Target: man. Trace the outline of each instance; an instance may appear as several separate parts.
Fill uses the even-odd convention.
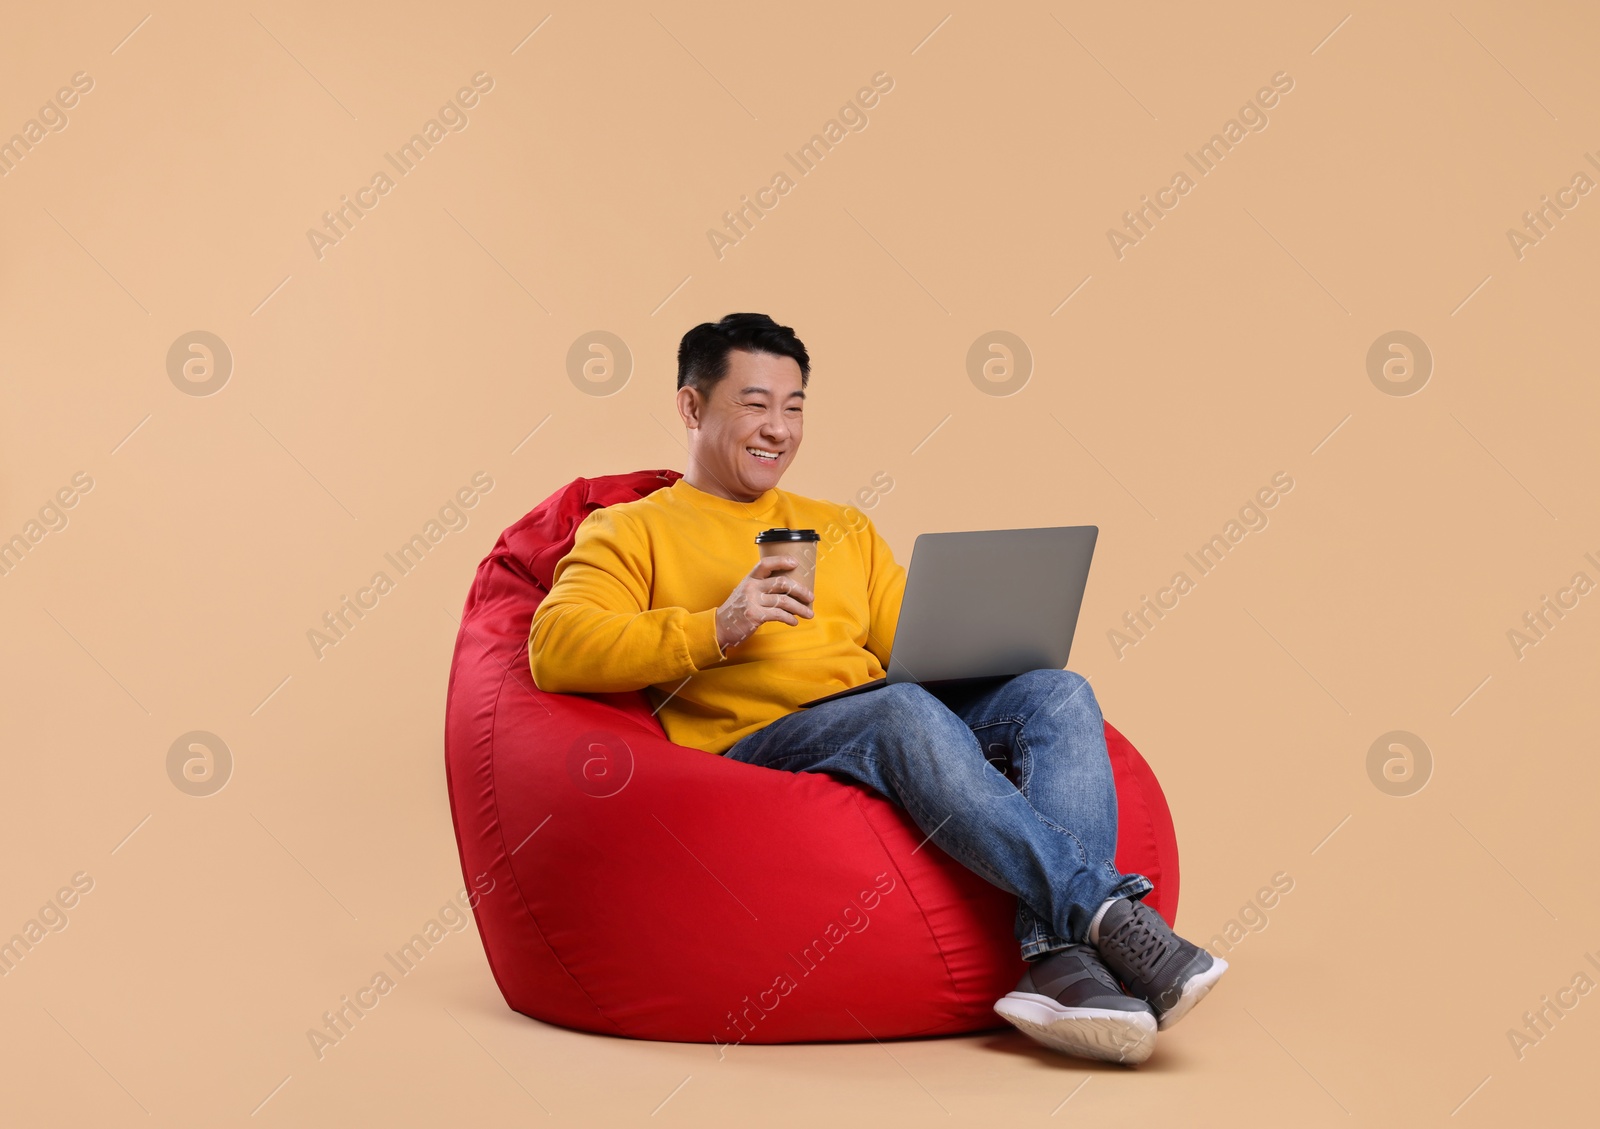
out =
[[[801,709],[802,702],[885,675],[907,575],[871,522],[857,511],[778,489],[801,444],[810,355],[792,331],[762,314],[738,313],[690,329],[679,345],[676,406],[689,434],[688,466],[682,479],[641,499],[596,510],[583,521],[530,628],[530,667],[536,686],[551,692],[614,692],[648,689],[669,740],[776,770],[829,772],[863,784],[902,806],[940,848],[988,881],[1018,896],[1015,933],[1030,968],[995,1010],[1037,1041],[1066,1053],[1127,1063],[1144,1061],[1157,1033],[1184,1016],[1228,968],[1225,962],[1175,935],[1141,899],[1153,888],[1147,878],[1115,869],[1116,800],[1100,710],[1087,681],[1073,672],[1049,669],[934,693],[912,682]],[[769,556],[745,571],[759,532],[774,525],[841,532],[820,551],[816,594],[791,576],[795,559]]]

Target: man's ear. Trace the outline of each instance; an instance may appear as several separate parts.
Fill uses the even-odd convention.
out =
[[[690,385],[679,389],[677,393],[676,403],[680,416],[686,427],[693,429],[699,427],[703,405],[698,391]]]

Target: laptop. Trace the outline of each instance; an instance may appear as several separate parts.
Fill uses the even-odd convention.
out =
[[[802,703],[802,708],[904,682],[915,682],[931,688],[1010,677],[1036,669],[1066,668],[1098,532],[1096,525],[920,534],[915,541],[886,676]]]

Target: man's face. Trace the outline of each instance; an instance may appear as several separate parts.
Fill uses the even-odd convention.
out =
[[[691,428],[691,458],[706,474],[708,481],[690,483],[708,492],[746,502],[775,487],[801,446],[804,394],[800,369],[794,358],[735,349],[729,353],[726,374],[705,399],[690,387],[678,391],[678,407],[686,425]]]

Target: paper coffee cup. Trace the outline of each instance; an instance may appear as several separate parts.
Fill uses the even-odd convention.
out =
[[[755,539],[762,557],[777,556],[787,556],[797,561],[797,568],[785,572],[815,594],[815,577],[817,561],[817,552],[820,536],[815,529],[792,529],[781,527],[764,530]]]

